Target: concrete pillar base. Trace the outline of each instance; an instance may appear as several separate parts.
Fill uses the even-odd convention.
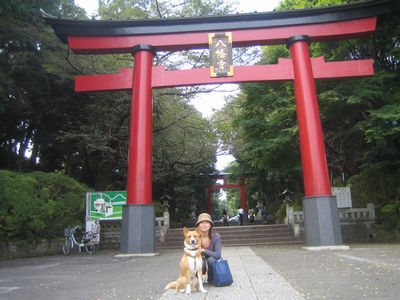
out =
[[[121,253],[132,254],[155,253],[155,213],[153,204],[149,205],[127,205],[123,207],[122,220],[122,225],[120,249]]]
[[[342,245],[342,236],[337,205],[336,196],[315,196],[311,197],[303,197],[304,226],[307,246],[321,246]]]

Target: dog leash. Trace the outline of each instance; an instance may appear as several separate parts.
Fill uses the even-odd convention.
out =
[[[190,250],[185,247],[184,250],[184,252],[190,256],[190,257],[194,258],[194,267],[197,271],[197,264],[196,253],[198,250],[199,249],[194,250]],[[194,252],[194,254],[190,253],[193,252]],[[202,257],[202,254],[201,255]]]

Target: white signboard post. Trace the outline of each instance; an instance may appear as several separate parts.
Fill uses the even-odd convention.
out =
[[[340,208],[352,208],[352,204],[351,193],[350,187],[332,187],[332,193],[335,197],[336,195],[337,203],[337,207]]]

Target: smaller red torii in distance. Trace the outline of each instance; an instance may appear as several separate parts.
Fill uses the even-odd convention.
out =
[[[240,190],[241,206],[244,210],[246,213],[248,209],[246,199],[246,185],[244,182],[244,177],[242,176],[239,177],[240,184],[231,184],[227,183],[227,174],[224,175],[220,175],[213,177],[213,180],[217,181],[219,180],[223,180],[223,184],[213,184],[208,186],[207,189],[207,194],[206,209],[209,214],[212,214],[212,194],[214,190],[219,189],[236,188]]]

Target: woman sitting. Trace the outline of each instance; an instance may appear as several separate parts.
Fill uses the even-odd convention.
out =
[[[221,258],[221,238],[219,234],[212,229],[214,224],[211,217],[208,213],[203,213],[198,216],[198,219],[196,223],[196,227],[200,229],[202,241],[202,253],[207,262],[208,268],[208,282],[212,283],[213,279],[213,275],[212,266],[215,261]],[[203,275],[206,271],[207,267],[204,261],[203,264]]]

